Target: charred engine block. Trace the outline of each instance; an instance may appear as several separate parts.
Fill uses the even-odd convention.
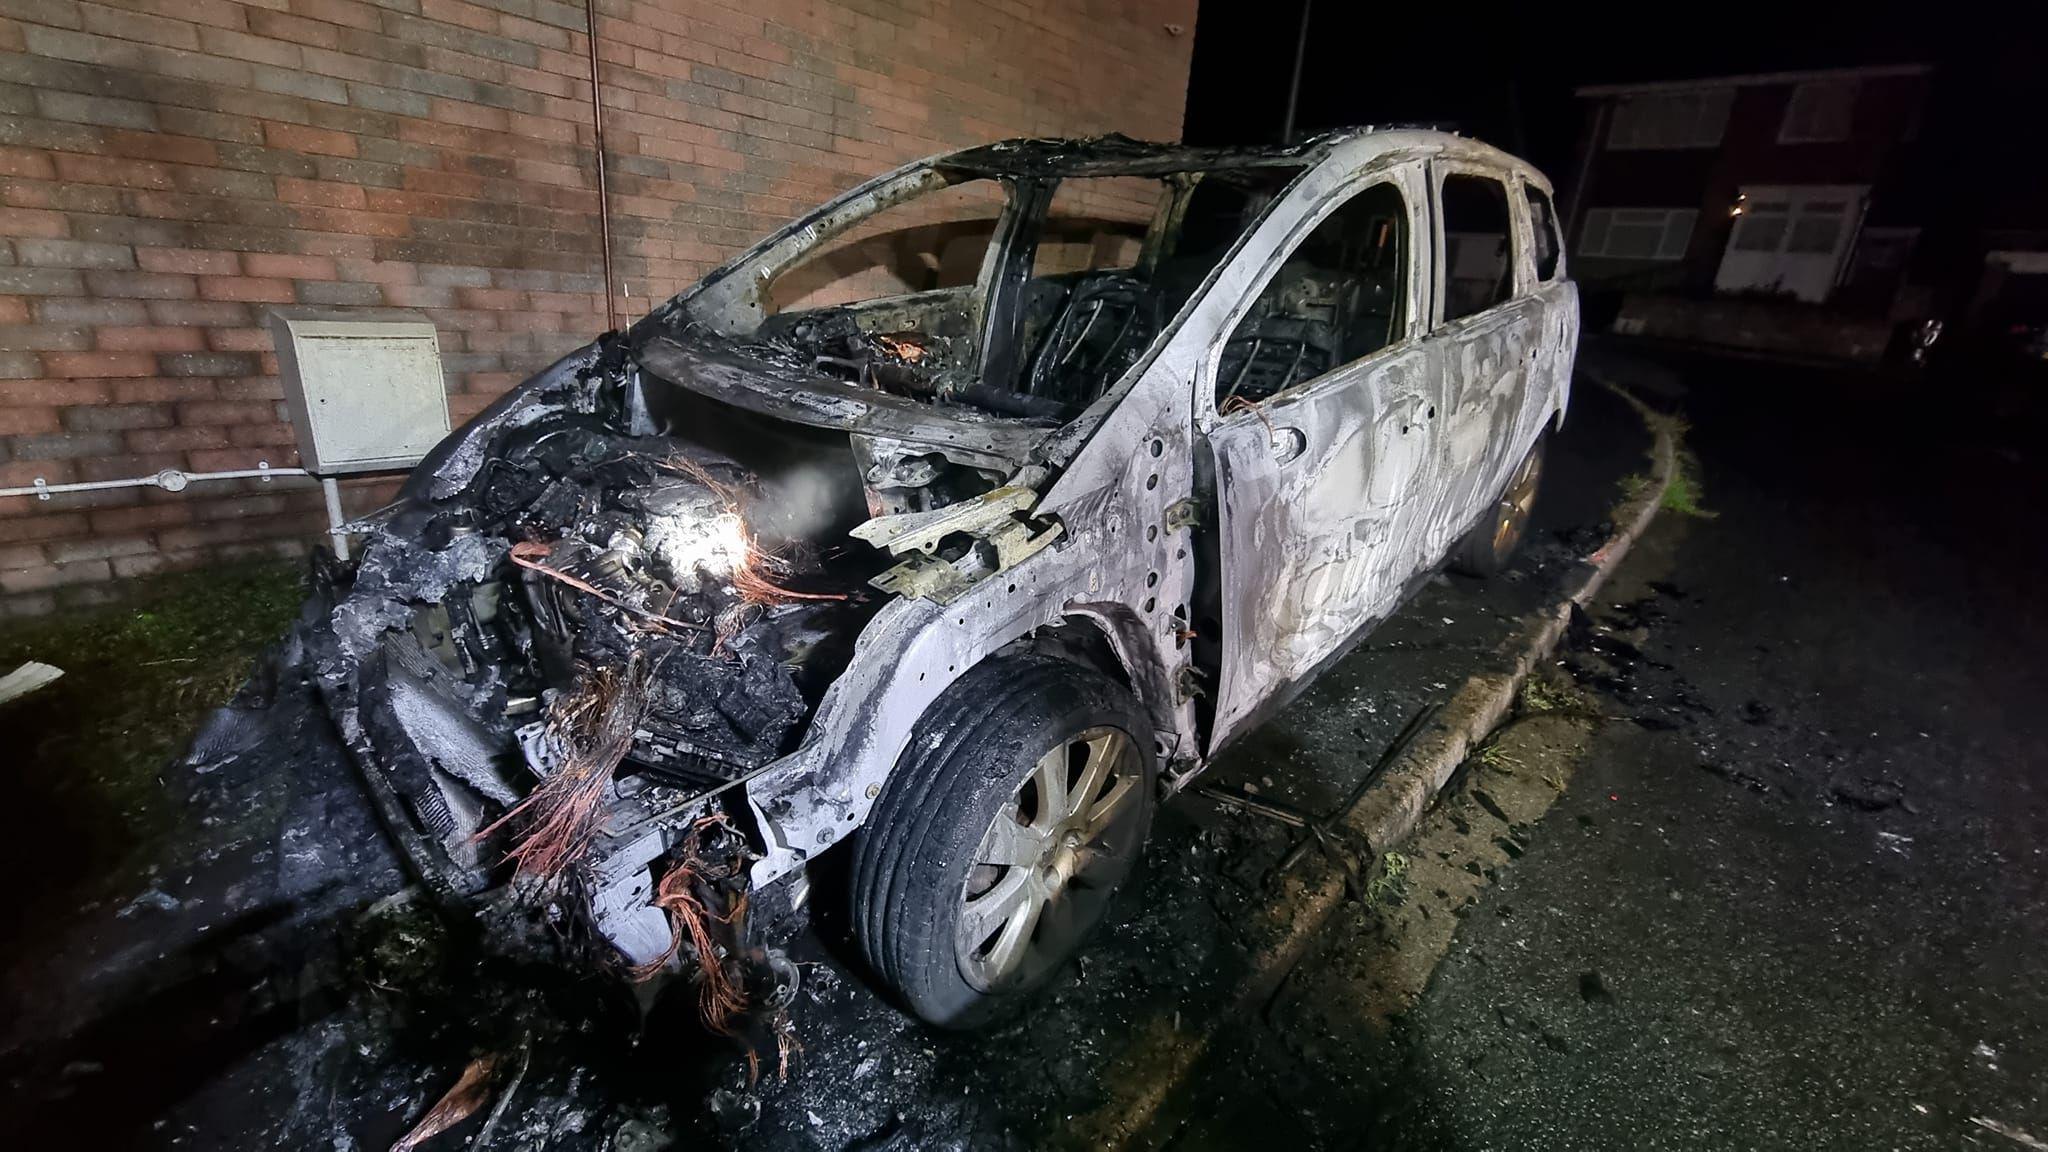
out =
[[[563,409],[501,433],[457,498],[404,504],[371,539],[350,588],[335,594],[332,641],[323,675],[350,744],[397,804],[455,867],[455,888],[479,891],[503,859],[482,835],[556,770],[542,736],[553,705],[595,669],[644,668],[644,709],[609,794],[634,812],[667,810],[791,751],[811,707],[842,666],[873,602],[860,591],[869,566],[834,572],[803,539],[779,530],[793,519],[776,495],[762,495],[756,473],[713,450],[664,436],[628,434],[617,414]]]

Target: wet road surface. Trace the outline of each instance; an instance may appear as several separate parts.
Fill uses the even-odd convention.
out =
[[[1521,846],[1458,915],[1457,936],[1420,997],[1389,1022],[1359,1011],[1360,957],[1375,953],[1394,918],[1362,916],[1338,929],[1284,1011],[1239,1032],[1152,1139],[1179,1150],[1251,1146],[1426,1149],[2027,1148],[2048,1137],[2048,849],[2048,785],[2039,751],[2048,735],[2048,612],[2043,607],[2037,402],[2007,403],[1968,377],[1901,382],[1691,357],[1676,360],[1710,519],[1665,515],[1626,563],[1564,658],[1598,711],[1564,793],[1539,821],[1517,829],[1474,815],[1474,836],[1512,834]],[[1927,401],[1952,414],[2005,411],[2007,420],[1937,419]]]
[[[1253,949],[1249,911],[1287,894],[1268,879],[1291,834],[1279,825],[1186,796],[1161,811],[1143,870],[1098,940],[1029,1018],[977,1036],[939,1036],[912,1024],[868,990],[830,912],[844,899],[829,868],[815,878],[822,927],[795,948],[804,978],[793,1013],[802,1049],[785,1084],[771,1070],[751,1088],[736,1047],[696,1027],[686,992],[644,1006],[616,980],[520,965],[477,949],[471,924],[447,921],[411,898],[321,719],[288,687],[213,740],[201,768],[167,771],[165,784],[189,812],[187,855],[202,863],[151,877],[148,889],[84,909],[50,928],[55,946],[9,965],[19,1014],[0,1053],[17,1129],[38,1139],[193,1148],[271,1146],[387,1147],[481,1053],[525,1070],[489,1146],[661,1148],[670,1139],[761,1148],[1033,1148],[1078,1141],[1082,1120],[1148,1069],[1120,1062],[1142,1036],[1206,1024],[1227,1000]],[[1615,399],[1582,382],[1565,433],[1555,442],[1529,543],[1511,573],[1488,583],[1441,577],[1276,720],[1225,755],[1210,778],[1321,813],[1373,763],[1408,717],[1486,664],[1518,615],[1545,602],[1606,530],[1600,522],[1623,476],[1642,467],[1648,436]],[[443,1142],[474,1135],[490,1119],[483,1111]],[[1330,865],[1313,855],[1299,871],[1308,880]]]

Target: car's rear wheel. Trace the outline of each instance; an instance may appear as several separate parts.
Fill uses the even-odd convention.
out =
[[[1099,672],[1064,659],[1030,655],[994,659],[969,672],[928,709],[857,840],[853,884],[853,923],[871,968],[912,1013],[932,1024],[952,1028],[974,1027],[1025,1005],[1079,949],[1136,863],[1152,814],[1155,770],[1151,728],[1131,692]]]
[[[1540,485],[1547,439],[1547,434],[1538,437],[1511,477],[1505,489],[1485,518],[1478,522],[1454,548],[1449,561],[1452,568],[1470,575],[1490,576],[1505,568],[1524,538]]]

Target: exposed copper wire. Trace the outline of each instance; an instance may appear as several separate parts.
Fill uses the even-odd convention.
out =
[[[646,687],[650,674],[644,655],[636,651],[624,666],[583,671],[574,690],[560,694],[550,702],[546,721],[548,736],[564,753],[561,763],[524,799],[477,835],[482,840],[516,819],[525,819],[525,826],[507,855],[519,875],[551,880],[583,857],[602,828],[604,794],[617,767],[631,749],[634,734],[646,707]]]
[[[699,1014],[706,1027],[719,1035],[736,1035],[735,1023],[748,1007],[744,991],[725,969],[726,960],[713,931],[714,923],[734,929],[744,918],[748,902],[744,892],[724,914],[717,913],[699,887],[712,890],[716,882],[737,876],[736,864],[715,875],[701,855],[702,836],[707,828],[718,827],[731,833],[731,825],[722,814],[701,818],[682,841],[675,861],[658,883],[652,904],[669,914],[672,938],[663,955],[631,970],[635,980],[645,980],[659,973],[678,955],[687,937],[699,970]]]

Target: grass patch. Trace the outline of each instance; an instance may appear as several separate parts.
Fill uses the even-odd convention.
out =
[[[1660,503],[1663,510],[1696,518],[1711,519],[1718,515],[1704,507],[1701,502],[1702,491],[1698,475],[1698,462],[1690,453],[1680,452],[1677,458],[1677,465],[1661,497]]]
[[[0,717],[17,757],[24,749],[37,791],[70,792],[104,815],[134,821],[142,819],[160,794],[154,779],[167,760],[179,752],[203,714],[229,700],[248,675],[257,655],[286,631],[302,600],[301,562],[277,558],[155,578],[121,602],[0,624],[0,672],[32,658],[62,668],[64,677],[47,687],[0,708]]]
[[[1405,895],[1406,885],[1404,878],[1409,866],[1409,861],[1402,853],[1389,851],[1382,854],[1366,884],[1364,898],[1367,907],[1376,909],[1384,906],[1391,901],[1397,901]]]
[[[1511,775],[1524,765],[1520,759],[1507,752],[1503,746],[1496,742],[1486,746],[1477,756],[1479,763],[1484,767],[1506,775]]]
[[[1571,695],[1551,685],[1541,675],[1532,675],[1524,680],[1521,696],[1523,710],[1533,713],[1544,713],[1574,711],[1580,707],[1580,702]]]

